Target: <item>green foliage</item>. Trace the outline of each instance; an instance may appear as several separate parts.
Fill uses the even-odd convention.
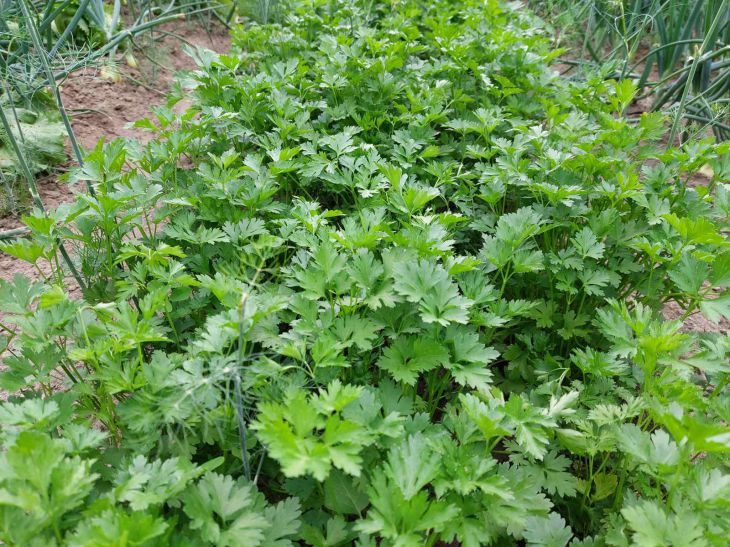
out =
[[[64,152],[64,129],[62,123],[52,118],[49,114],[39,115],[32,111],[17,109],[15,113],[19,126],[14,134],[13,138],[20,140],[24,143],[27,154],[34,160],[33,172],[37,173],[46,169],[51,165],[64,160],[66,156]],[[7,136],[0,133],[0,169],[10,177],[19,177],[20,169],[17,164],[17,159],[11,147],[6,144]],[[6,116],[12,117],[9,111]]]
[[[666,109],[673,112],[676,118],[698,126],[699,132],[710,128],[719,139],[730,140],[730,112],[727,105],[727,95],[730,88],[727,48],[730,37],[730,3],[726,0],[549,0],[531,1],[531,6],[544,14],[569,42],[580,44],[585,62],[601,65],[609,73],[620,77],[627,94],[626,107],[635,94],[647,86],[652,110]]]
[[[600,78],[579,84],[562,79],[548,66],[555,55],[539,21],[518,6],[489,1],[359,2],[290,2],[286,22],[236,29],[230,55],[195,50],[200,69],[185,79],[193,104],[179,115],[168,105],[140,123],[157,134],[147,145],[120,140],[96,147],[71,179],[91,182],[97,192],[49,214],[26,217],[33,239],[3,244],[0,250],[52,269],[49,280],[0,282],[5,353],[0,385],[14,395],[0,406],[3,454],[0,464],[0,540],[11,545],[467,545],[724,545],[730,529],[728,335],[683,333],[681,321],[664,321],[660,310],[669,301],[718,321],[727,316],[728,255],[728,146],[704,140],[666,151],[661,141],[666,120],[653,113],[632,124],[621,115],[631,90]],[[84,294],[74,293],[57,257],[59,239],[74,245]],[[685,178],[707,163],[717,166],[708,187],[687,188]]]

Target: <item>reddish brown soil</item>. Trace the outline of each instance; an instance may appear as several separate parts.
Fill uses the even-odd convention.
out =
[[[152,107],[163,104],[176,72],[196,68],[193,60],[183,52],[184,42],[169,34],[153,47],[148,47],[132,52],[140,67],[132,69],[120,54],[118,69],[122,79],[117,83],[102,77],[98,68],[78,72],[62,84],[62,90],[67,108],[77,112],[74,118],[74,131],[82,147],[89,148],[94,146],[100,138],[130,137],[144,141],[149,139],[149,133],[129,127],[130,123],[148,116]],[[229,39],[227,30],[219,26],[212,27],[210,35],[201,24],[187,23],[173,27],[164,27],[164,31],[172,32],[191,45],[204,47],[219,52],[228,51]],[[151,57],[159,64],[154,75],[151,62],[144,55]],[[139,45],[143,45],[144,41],[138,40]]]
[[[683,321],[682,332],[708,332],[725,333],[730,332],[730,322],[726,319],[722,318],[717,324],[710,321],[699,312],[695,312]],[[682,309],[676,302],[669,302],[664,309],[664,316],[668,319],[675,319],[680,317],[684,314]]]

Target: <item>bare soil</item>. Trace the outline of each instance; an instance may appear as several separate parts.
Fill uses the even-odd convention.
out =
[[[726,333],[730,332],[730,323],[727,319],[721,318],[717,324],[710,321],[703,315],[699,312],[695,312],[684,320],[681,329],[684,332],[705,332]],[[684,311],[676,302],[670,302],[664,308],[663,312],[665,319],[675,319],[679,318],[683,315]]]
[[[210,33],[201,25],[193,22],[173,27],[163,27],[163,31],[174,35],[168,35],[153,47],[145,48],[132,52],[140,68],[131,68],[120,54],[118,66],[122,81],[116,82],[102,77],[99,68],[77,72],[62,85],[62,92],[67,108],[75,112],[73,128],[78,140],[84,149],[93,147],[101,137],[110,140],[117,137],[134,138],[144,142],[150,138],[150,133],[129,126],[130,123],[148,116],[152,107],[163,104],[177,71],[195,69],[194,61],[182,51],[185,44],[204,47],[220,53],[226,52],[230,44],[228,31],[221,26],[213,26]],[[158,64],[154,70],[151,60]]]

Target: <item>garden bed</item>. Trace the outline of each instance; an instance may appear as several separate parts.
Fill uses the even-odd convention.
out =
[[[231,53],[199,52],[199,70],[185,82],[189,106],[164,109],[136,124],[154,131],[146,145],[117,140],[94,150],[70,178],[93,189],[51,216],[26,219],[33,236],[0,250],[51,266],[50,283],[0,282],[0,300],[12,353],[0,378],[0,387],[16,394],[0,411],[4,452],[0,473],[2,539],[11,544],[112,545],[119,537],[138,545],[541,545],[723,545],[730,530],[727,511],[730,496],[727,334],[682,332],[682,323],[661,317],[668,302],[718,323],[728,316],[728,145],[699,140],[674,150],[661,142],[669,126],[661,114],[646,114],[635,124],[621,116],[636,94],[630,81],[567,81],[549,66],[557,57],[541,21],[516,4],[477,1],[385,2],[289,2],[281,22],[233,29]],[[691,189],[684,180],[709,165],[707,186]],[[72,250],[73,280],[59,252],[61,242]]]

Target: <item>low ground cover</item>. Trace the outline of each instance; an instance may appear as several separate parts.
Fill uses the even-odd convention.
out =
[[[730,210],[728,145],[705,140],[668,150],[661,140],[668,126],[661,114],[646,114],[635,124],[621,116],[636,91],[628,81],[564,81],[548,65],[556,57],[541,21],[517,6],[490,1],[374,2],[290,2],[283,22],[236,29],[229,56],[196,49],[199,71],[184,82],[194,103],[182,116],[165,107],[139,125],[157,134],[147,145],[118,140],[94,149],[71,179],[90,183],[93,191],[49,214],[25,217],[33,238],[0,244],[0,250],[33,261],[51,261],[57,273],[50,282],[0,282],[2,346],[9,346],[0,386],[14,395],[0,407],[4,453],[0,458],[0,538],[10,545],[432,545],[440,544],[623,545],[723,545],[730,528],[728,336],[682,334],[679,321],[663,321],[659,310],[669,300],[716,321],[727,315],[730,260],[726,230]],[[691,189],[685,182],[700,167],[713,174],[707,186]],[[83,298],[69,296],[78,284]]]

